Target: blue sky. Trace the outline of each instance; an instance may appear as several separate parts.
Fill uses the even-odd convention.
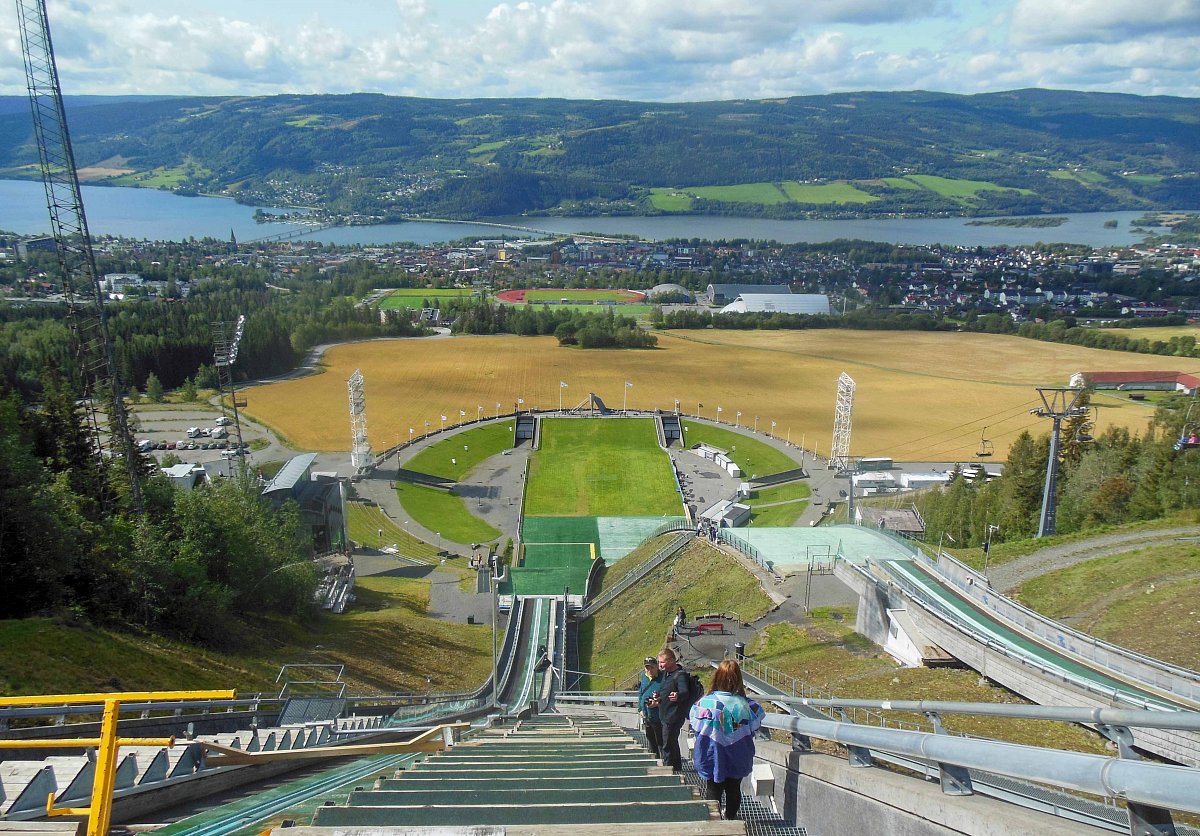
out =
[[[71,94],[240,94],[373,92],[445,98],[522,96],[665,101],[774,97],[857,90],[936,90],[967,93],[1037,87],[1200,97],[1200,0],[997,0],[548,0],[200,0],[50,0],[49,11],[64,92]],[[0,0],[0,94],[24,94],[24,78],[12,0]]]

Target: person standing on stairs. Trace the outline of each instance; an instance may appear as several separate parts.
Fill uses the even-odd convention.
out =
[[[761,706],[746,697],[743,679],[738,662],[727,658],[718,666],[709,692],[691,707],[689,721],[695,735],[693,756],[696,773],[705,781],[706,797],[722,804],[724,819],[737,819],[741,801],[741,782],[752,770],[755,753],[754,734],[761,727],[765,714]]]
[[[644,722],[644,727],[649,749],[656,758],[663,758],[661,717],[659,711],[659,696],[662,674],[656,657],[645,657],[644,662],[644,670],[639,679],[638,700],[638,708]]]
[[[680,732],[688,717],[690,685],[688,674],[677,664],[676,654],[668,647],[662,650],[656,659],[663,674],[659,690],[659,712],[661,720],[663,761],[675,773],[682,772],[682,759],[679,743]]]

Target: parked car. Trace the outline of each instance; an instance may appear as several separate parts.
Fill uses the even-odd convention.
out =
[[[201,430],[196,427],[189,427],[186,434],[188,438],[195,438],[200,436]]]
[[[214,423],[218,426],[224,426],[228,425],[232,423],[232,419],[226,416],[222,415],[215,419]]]

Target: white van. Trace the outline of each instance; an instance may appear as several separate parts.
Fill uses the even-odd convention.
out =
[[[225,439],[228,435],[228,431],[223,427],[215,427],[211,432],[210,437],[217,439]]]
[[[222,415],[216,418],[214,422],[216,426],[225,426],[232,423],[232,419],[227,416]]]
[[[201,430],[196,427],[189,427],[186,434],[188,438],[195,438],[201,436]]]

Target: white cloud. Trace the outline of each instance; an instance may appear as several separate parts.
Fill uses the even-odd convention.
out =
[[[1014,43],[1021,45],[1030,44],[1114,43],[1154,33],[1179,33],[1200,31],[1200,0],[1165,0],[1149,5],[1142,0],[1018,0],[1013,13],[1011,33]]]
[[[362,6],[375,28],[320,0],[304,0],[291,16],[281,4],[239,5],[230,0],[183,5],[183,0],[52,0],[50,12],[64,89],[68,93],[265,94],[275,92],[376,92],[433,97],[540,96],[666,100],[766,97],[867,89],[927,89],[968,92],[1040,85],[1101,90],[1196,95],[1200,0],[1168,0],[1151,12],[1129,0],[1004,0],[1005,6],[979,0],[808,0],[767,0],[736,4],[723,0],[477,0],[452,7],[427,0],[375,0]],[[24,94],[14,9],[0,1],[0,93]]]

